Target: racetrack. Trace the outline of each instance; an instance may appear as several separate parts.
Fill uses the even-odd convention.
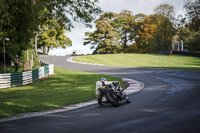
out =
[[[0,133],[20,132],[21,133],[41,133],[45,132],[52,133],[101,133],[123,133],[121,132],[130,133],[154,133],[156,132],[161,133],[165,132],[188,133],[200,132],[200,72],[191,71],[155,69],[139,68],[117,67],[106,66],[90,65],[67,62],[66,60],[68,57],[47,56],[43,57],[40,57],[43,61],[54,64],[59,67],[83,71],[98,73],[116,76],[134,79],[142,82],[145,84],[145,88],[141,91],[135,94],[129,96],[132,102],[130,104],[126,104],[116,108],[108,104],[100,108],[97,104],[74,110],[29,118],[4,122],[0,122]]]

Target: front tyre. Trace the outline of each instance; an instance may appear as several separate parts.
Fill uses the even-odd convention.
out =
[[[111,93],[106,93],[106,95],[105,95],[107,100],[112,104],[112,105],[117,107],[121,105],[120,101],[116,101],[113,97]]]

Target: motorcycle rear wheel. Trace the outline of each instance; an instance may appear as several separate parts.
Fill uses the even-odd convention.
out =
[[[102,102],[102,95],[100,94],[97,99],[98,100],[98,104],[100,105],[104,104]]]

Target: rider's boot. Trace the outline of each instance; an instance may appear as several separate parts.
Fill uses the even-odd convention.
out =
[[[125,96],[126,102],[129,103],[131,102],[128,97],[129,96]]]

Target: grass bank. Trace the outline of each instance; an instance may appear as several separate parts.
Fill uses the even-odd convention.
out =
[[[74,58],[75,61],[86,62],[94,63],[98,64],[102,64],[114,66],[133,67],[153,68],[163,68],[174,69],[191,70],[195,70],[200,71],[200,58],[196,57],[192,57],[175,55],[163,55],[143,54],[108,54],[106,55],[95,55],[79,56]]]
[[[52,109],[57,108],[68,105],[86,101],[93,99],[95,99],[95,89],[96,81],[103,77],[107,78],[109,80],[120,80],[120,78],[90,73],[85,72],[75,71],[59,68],[55,68],[55,72],[56,74],[47,78],[29,85],[25,86],[18,87],[5,89],[0,89],[0,117],[5,117],[14,115],[27,112],[34,112]]]

